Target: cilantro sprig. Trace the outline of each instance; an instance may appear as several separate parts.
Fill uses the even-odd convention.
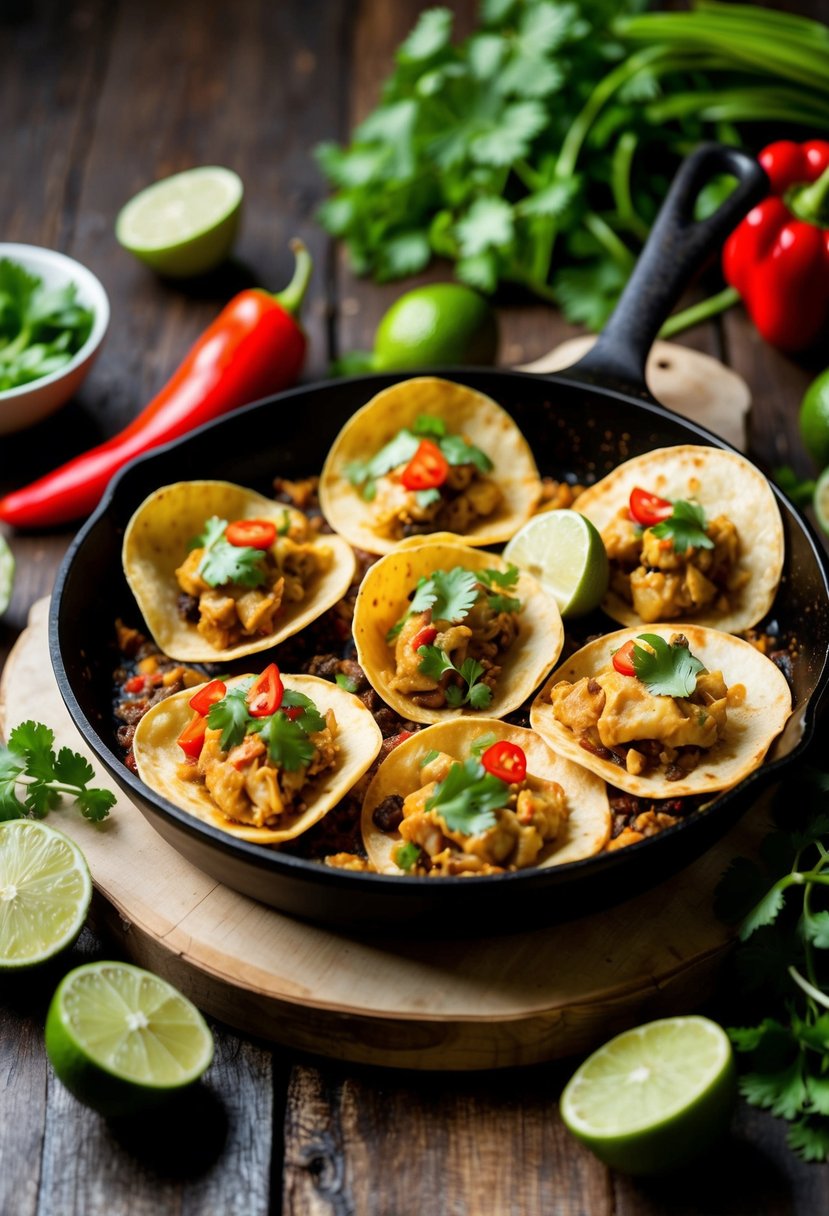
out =
[[[699,504],[683,500],[676,500],[673,504],[673,510],[670,516],[650,529],[654,535],[661,539],[669,539],[676,553],[685,553],[690,548],[701,548],[710,549],[714,547],[714,543],[706,534],[706,523],[703,509]]]
[[[437,444],[448,463],[453,466],[472,464],[482,473],[492,471],[493,463],[483,451],[465,440],[460,435],[448,434],[444,419],[428,414],[418,416],[410,428],[403,428],[368,461],[353,461],[346,466],[345,475],[354,486],[358,487],[364,500],[371,502],[376,495],[376,480],[393,469],[409,462],[415,454],[423,438],[427,438]],[[440,497],[439,489],[431,489],[417,492],[418,503],[425,507]]]
[[[795,1153],[807,1161],[829,1161],[829,808],[829,774],[805,766],[796,771],[776,799],[775,817],[786,829],[776,828],[761,845],[759,861],[736,857],[716,888],[715,910],[722,920],[740,924],[740,944],[736,956],[734,1021],[746,1020],[727,1031],[744,1063],[739,1088],[749,1103],[766,1109],[789,1122],[788,1143]]]
[[[458,708],[466,704],[477,710],[488,707],[492,699],[492,690],[489,686],[479,682],[484,673],[484,667],[474,659],[467,658],[458,669],[447,654],[437,646],[425,645],[418,648],[417,653],[420,657],[419,672],[438,682],[446,672],[452,672],[458,675],[466,690],[454,684],[449,684],[445,692],[447,704],[453,708]]]
[[[64,746],[56,753],[54,749],[54,732],[44,724],[29,720],[12,729],[6,746],[0,745],[0,820],[23,818],[43,818],[49,811],[58,807],[63,795],[71,797],[82,815],[90,821],[97,822],[107,817],[116,800],[114,794],[108,789],[89,787],[95,775],[92,765],[80,754]]]
[[[437,569],[431,576],[420,578],[407,611],[387,633],[387,641],[391,644],[399,634],[405,623],[411,616],[431,609],[433,621],[461,622],[468,615],[483,589],[493,612],[520,612],[522,607],[521,599],[501,593],[514,588],[519,576],[518,568],[511,564],[506,571],[491,569],[471,571],[461,567],[454,567],[447,571]]]
[[[54,372],[68,364],[86,341],[91,331],[94,317],[93,312],[77,303],[77,286],[72,282],[53,288],[45,287],[41,278],[31,274],[20,264],[5,258],[0,261],[0,391],[21,386]]]
[[[697,673],[705,670],[703,663],[691,654],[689,647],[683,643],[669,643],[659,635],[649,633],[637,636],[636,642],[645,642],[651,649],[634,644],[633,653],[633,663],[636,676],[645,684],[651,694],[684,698],[692,695],[695,690]]]
[[[260,586],[268,580],[264,564],[265,552],[252,547],[231,545],[224,536],[229,522],[213,515],[206,521],[203,533],[191,541],[190,548],[203,548],[204,552],[199,562],[198,574],[210,586],[219,586],[229,583],[251,588]]]
[[[262,717],[254,717],[248,712],[247,693],[254,680],[246,679],[228,690],[224,697],[210,707],[207,717],[208,727],[221,730],[220,747],[226,752],[239,745],[248,734],[259,733],[266,746],[269,757],[275,764],[289,773],[307,765],[313,759],[315,748],[308,736],[325,729],[325,720],[309,697],[290,689],[285,689],[280,707],[274,714]],[[288,718],[285,709],[302,709],[297,718]]]
[[[496,822],[495,810],[505,807],[509,793],[509,787],[505,782],[487,772],[477,759],[470,758],[452,765],[444,781],[440,783],[425,804],[425,811],[437,811],[449,830],[469,835],[476,835],[494,826]]]
[[[514,590],[519,577],[519,569],[514,565],[510,564],[505,572],[495,569],[486,569],[477,573],[478,580],[489,588],[487,596],[490,607],[495,613],[506,612],[520,612],[522,607],[521,599],[502,593]]]

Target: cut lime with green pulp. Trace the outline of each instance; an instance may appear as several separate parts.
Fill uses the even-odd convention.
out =
[[[8,609],[12,594],[13,588],[15,568],[15,559],[5,538],[0,534],[0,616]]]
[[[825,533],[829,534],[829,467],[821,473],[816,483],[813,502],[815,512],[821,528]]]
[[[212,1062],[213,1036],[196,1007],[168,982],[139,967],[119,962],[93,962],[69,971],[58,987],[50,1005],[46,1023],[46,1051],[58,1077],[80,1101],[107,1116],[133,1114],[155,1104],[198,1079]]]
[[[85,922],[92,891],[90,874],[82,852],[74,842],[56,829],[36,820],[16,819],[0,824],[0,970],[22,969],[46,961],[74,942]]]
[[[238,229],[243,195],[243,183],[234,171],[219,166],[204,166],[178,173],[148,186],[132,198],[121,210],[116,221],[116,238],[123,247],[161,274],[170,277],[188,277],[207,272],[222,263],[229,254]]]
[[[608,1166],[630,1174],[662,1173],[683,1166],[707,1149],[727,1128],[736,1095],[736,1072],[729,1038],[719,1025],[701,1016],[663,1018],[618,1035],[592,1054],[577,1070],[562,1093],[560,1109],[566,1127]]]
[[[533,517],[513,536],[504,549],[504,558],[531,573],[556,600],[562,616],[573,617],[583,615],[599,605],[607,589],[609,576],[608,558],[600,534],[590,521],[574,510],[560,509],[545,512]]]

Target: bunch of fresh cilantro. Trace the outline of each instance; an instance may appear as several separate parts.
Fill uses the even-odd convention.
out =
[[[749,1102],[791,1122],[787,1143],[803,1160],[829,1161],[829,775],[804,766],[787,779],[775,803],[776,828],[763,843],[759,863],[740,857],[733,862],[717,889],[716,910],[723,919],[742,923],[736,961],[734,1020],[743,1024],[728,1030],[735,1047],[745,1060],[739,1088]]]
[[[464,40],[453,44],[453,15],[445,6],[427,9],[400,48],[377,109],[355,130],[349,147],[325,143],[316,154],[335,191],[319,212],[325,229],[346,241],[356,271],[384,281],[419,272],[435,254],[454,261],[457,278],[487,293],[510,281],[560,305],[571,320],[599,330],[616,302],[680,160],[703,138],[740,143],[737,122],[778,121],[803,124],[810,136],[829,127],[829,79],[825,71],[829,32],[817,22],[752,6],[697,0],[691,13],[641,13],[648,0],[480,0],[480,25]],[[700,210],[710,209],[731,187],[720,180],[700,200]],[[711,312],[733,302],[733,294],[722,293],[711,302]]]
[[[55,372],[67,364],[86,342],[93,324],[93,312],[76,303],[77,287],[71,282],[57,288],[46,288],[40,278],[31,274],[18,263],[6,258],[0,260],[0,391],[18,387]]]
[[[64,746],[57,754],[54,749],[54,732],[44,724],[26,720],[11,731],[6,745],[0,745],[0,821],[22,818],[43,818],[49,811],[58,807],[63,795],[72,798],[83,816],[92,821],[99,821],[106,817],[116,800],[110,790],[88,786],[95,776],[92,765],[81,755]]]

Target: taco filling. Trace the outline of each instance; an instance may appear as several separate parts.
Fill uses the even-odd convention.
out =
[[[620,510],[601,533],[611,566],[610,587],[632,606],[639,618],[646,623],[689,617],[709,609],[727,614],[750,578],[749,572],[740,565],[741,541],[736,525],[724,514],[719,514],[709,520],[698,503],[681,499],[670,501],[636,486],[630,496],[629,505]]]
[[[443,418],[425,413],[417,416],[410,427],[404,427],[368,461],[355,461],[346,466],[345,475],[365,501],[371,504],[371,528],[380,536],[395,541],[410,536],[443,531],[464,534],[479,522],[493,515],[503,503],[503,492],[491,476],[494,466],[489,455],[471,442],[468,436],[450,431]]]
[[[425,755],[420,774],[422,785],[404,797],[392,794],[374,809],[372,821],[380,831],[396,831],[402,839],[391,854],[397,868],[411,875],[494,874],[535,865],[544,847],[564,835],[569,815],[564,791],[559,783],[527,773],[527,757],[520,745],[501,739],[485,748],[475,747],[471,756],[462,762],[446,752],[430,751]]]
[[[637,775],[660,771],[668,781],[680,780],[695,768],[703,756],[725,736],[729,691],[720,671],[709,672],[691,652],[686,637],[678,633],[667,641],[657,634],[644,634],[627,642],[615,652],[607,669],[572,683],[563,679],[553,686],[550,693],[554,719],[577,735],[580,746],[597,756],[624,766],[628,773]],[[739,696],[740,688],[736,685],[730,692],[732,699]]]
[[[283,819],[307,809],[302,795],[311,780],[335,766],[339,751],[337,722],[332,708],[321,714],[309,696],[283,687],[277,666],[271,663],[256,679],[246,679],[229,689],[222,680],[214,680],[197,691],[189,703],[193,716],[176,741],[183,755],[178,771],[180,779],[203,784],[216,807],[228,821],[260,828],[278,827]]]
[[[283,604],[303,602],[312,582],[332,566],[332,550],[318,539],[303,515],[285,510],[281,523],[268,519],[245,519],[229,522],[214,515],[206,520],[201,534],[192,542],[190,552],[174,572],[180,591],[177,602],[178,616],[196,628],[198,632],[215,650],[225,650],[247,639],[272,635]]]
[[[387,633],[387,642],[394,647],[394,668],[386,674],[386,683],[391,690],[410,698],[415,705],[429,710],[464,707],[479,710],[489,708],[501,668],[499,661],[517,638],[522,601],[514,595],[519,574],[518,568],[470,570],[459,565],[419,579],[407,611]]]

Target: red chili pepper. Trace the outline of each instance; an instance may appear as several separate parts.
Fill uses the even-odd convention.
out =
[[[146,689],[148,685],[153,686],[161,683],[162,679],[162,674],[157,672],[149,674],[138,674],[131,677],[124,683],[124,692],[131,694],[140,693]]]
[[[207,725],[206,717],[196,713],[178,737],[177,743],[187,757],[194,759],[198,758],[204,744]]]
[[[757,157],[771,180],[771,195],[752,210],[727,240],[723,252],[723,270],[726,280],[739,292],[754,323],[763,338],[784,351],[801,351],[813,345],[829,326],[829,141],[815,140],[802,144],[781,140],[766,147]]]
[[[295,318],[311,274],[311,257],[300,241],[293,241],[297,269],[289,286],[276,296],[254,288],[237,293],[197,341],[171,379],[126,428],[105,443],[77,457],[29,485],[0,498],[0,519],[19,528],[38,528],[61,524],[90,513],[100,500],[111,477],[129,460],[239,407],[293,385],[304,361],[306,338]]]
[[[670,517],[673,512],[673,503],[639,487],[635,487],[631,493],[629,503],[629,514],[634,521],[646,527],[650,527]]]
[[[417,651],[422,646],[431,645],[434,641],[438,632],[435,627],[427,625],[420,629],[413,639],[411,645],[413,650]]]
[[[518,783],[524,780],[527,770],[526,754],[520,746],[505,740],[494,743],[484,751],[481,757],[481,763],[486,771],[492,775],[509,784]]]
[[[634,655],[635,641],[632,639],[623,644],[612,656],[612,663],[615,670],[621,674],[628,676],[636,676],[634,661]]]
[[[269,520],[259,519],[236,520],[228,525],[225,532],[225,537],[230,544],[239,547],[248,547],[263,550],[269,549],[276,539],[277,532],[275,524]]]
[[[283,712],[289,720],[294,721],[301,717],[304,711],[303,707],[299,706],[287,707]]]
[[[211,706],[224,698],[228,689],[221,679],[215,679],[198,690],[190,699],[188,704],[197,714],[206,716]]]
[[[414,491],[436,488],[445,483],[449,470],[449,464],[438,446],[428,439],[423,439],[408,465],[404,468],[401,479],[405,488]]]
[[[247,693],[246,700],[249,714],[254,717],[262,717],[271,715],[280,707],[284,693],[284,689],[280,676],[279,669],[275,663],[271,663],[257,678]]]

